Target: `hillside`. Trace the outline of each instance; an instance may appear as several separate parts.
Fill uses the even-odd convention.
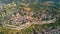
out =
[[[60,32],[59,33],[60,28],[59,30],[60,26],[60,1],[58,0],[48,0],[50,1],[46,0],[0,0],[0,4],[1,2],[0,7],[0,34],[41,34],[39,33],[43,34],[59,34]],[[51,32],[52,32],[53,33],[51,33]],[[56,32],[58,33],[55,33]]]

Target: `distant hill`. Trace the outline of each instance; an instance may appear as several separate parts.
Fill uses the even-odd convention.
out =
[[[2,3],[9,3],[14,1],[17,2],[21,2],[21,1],[25,2],[29,2],[29,1],[33,2],[37,2],[36,0],[0,0]],[[44,2],[48,1],[59,2],[60,2],[60,0],[38,0],[38,2]]]

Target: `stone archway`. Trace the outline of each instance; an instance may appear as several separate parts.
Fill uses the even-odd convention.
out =
[[[16,34],[21,34],[18,32],[16,32]]]

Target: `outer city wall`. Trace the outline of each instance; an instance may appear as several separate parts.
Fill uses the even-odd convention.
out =
[[[56,19],[55,17],[54,19],[46,21],[42,21],[41,23],[37,23],[36,21],[31,23],[29,22],[25,24],[19,26],[9,25],[5,24],[2,26],[8,29],[13,29],[18,30],[25,29],[29,27],[33,24],[44,24],[55,23]]]

